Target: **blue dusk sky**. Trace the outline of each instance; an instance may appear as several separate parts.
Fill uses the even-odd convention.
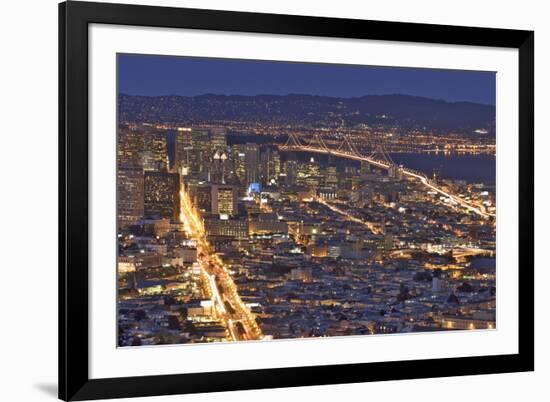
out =
[[[176,95],[191,96],[207,94],[246,95],[268,94],[285,95],[290,93],[332,96],[337,97],[355,97],[367,95],[400,94],[419,96],[450,101],[468,101],[494,105],[496,97],[496,74],[492,72],[388,67],[267,61],[142,55],[119,54],[118,59],[118,83],[120,92],[131,95],[157,96],[162,95]]]

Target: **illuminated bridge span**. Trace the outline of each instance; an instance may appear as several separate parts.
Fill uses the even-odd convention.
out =
[[[360,161],[364,161],[378,168],[389,170],[394,170],[394,172],[418,180],[429,189],[451,200],[455,205],[459,205],[485,218],[493,217],[496,215],[487,212],[480,206],[478,206],[456,195],[450,193],[431,183],[427,176],[423,173],[406,167],[396,165],[390,156],[381,145],[378,145],[370,155],[366,156],[359,152],[354,143],[346,136],[337,148],[332,148],[328,147],[319,134],[314,135],[306,145],[294,134],[290,134],[286,143],[278,148],[282,151],[291,152],[307,152],[325,154]]]

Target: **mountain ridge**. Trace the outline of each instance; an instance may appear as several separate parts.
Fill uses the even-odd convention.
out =
[[[459,101],[451,102],[443,100],[402,94],[378,95],[367,95],[351,98],[303,94],[271,95],[272,94],[244,95],[206,94],[194,96],[170,95],[151,96],[119,94],[118,99],[119,115],[122,121],[159,121],[175,123],[190,123],[204,121],[218,121],[255,122],[277,124],[300,124],[315,127],[328,127],[368,125],[397,126],[407,129],[426,129],[440,131],[457,131],[473,135],[475,130],[483,129],[494,135],[496,106],[467,101]]]

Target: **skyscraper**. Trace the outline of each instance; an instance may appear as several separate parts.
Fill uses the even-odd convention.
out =
[[[260,161],[259,148],[257,144],[253,143],[247,143],[245,146],[245,176],[246,184],[254,183],[259,181],[259,165]]]
[[[225,128],[211,128],[210,131],[210,140],[212,151],[216,152],[217,151],[221,151],[225,152],[227,147],[227,137]]]
[[[267,183],[271,182],[272,180],[276,181],[280,173],[280,157],[278,152],[268,147],[261,154],[261,164],[260,177],[262,182]]]
[[[281,172],[281,163],[280,154],[276,151],[272,151],[268,163],[268,181],[274,180],[277,181]]]
[[[330,164],[327,168],[326,172],[325,181],[325,185],[329,187],[337,187],[338,183],[338,181],[337,168],[335,164]]]
[[[210,142],[210,136],[208,130],[197,129],[193,129],[191,133],[192,135],[192,143],[193,149],[191,155],[191,172],[196,175],[203,173],[205,176],[208,172],[209,166],[213,156],[212,149]]]
[[[179,128],[176,134],[175,145],[175,164],[178,169],[178,171],[186,175],[191,175],[196,176],[204,172],[204,177],[208,173],[209,165],[212,160],[212,146],[209,131],[203,129]]]
[[[216,150],[213,156],[212,161],[210,165],[210,181],[216,183],[220,183],[225,184],[225,180],[227,176],[227,172],[228,168],[227,166],[228,162],[228,158],[227,153],[223,150]]]
[[[157,217],[166,218],[174,220],[178,220],[179,216],[180,199],[179,192],[179,174],[175,173],[151,171],[146,171],[144,179],[144,212],[147,217]]]
[[[213,214],[237,215],[237,209],[238,189],[236,186],[226,185],[220,185],[216,184],[211,186],[212,190],[212,206],[211,210]]]
[[[143,167],[142,154],[144,145],[142,133],[127,127],[120,127],[118,130],[117,162],[118,167]]]
[[[307,174],[310,176],[319,176],[320,174],[320,166],[317,160],[316,161],[314,157],[311,157],[307,165]]]
[[[284,169],[286,176],[286,184],[288,185],[292,185],[296,184],[297,175],[298,171],[298,164],[296,160],[287,160],[284,165]]]
[[[142,167],[119,167],[117,170],[117,208],[118,224],[119,228],[123,228],[129,225],[134,224],[144,216],[144,173]]]
[[[178,171],[179,172],[185,175],[190,174],[190,154],[193,150],[193,144],[191,130],[190,128],[179,128],[176,134],[175,141],[175,165]]]
[[[246,146],[243,144],[237,144],[232,146],[232,151],[233,173],[238,179],[241,183],[246,183]]]
[[[156,131],[153,130],[149,131],[145,131],[143,135],[143,169],[147,171],[157,171],[166,170],[168,166],[168,157],[166,133],[162,131]]]
[[[211,185],[207,183],[202,183],[191,187],[190,190],[194,205],[196,205],[199,210],[205,212],[211,212],[212,206],[212,192]]]

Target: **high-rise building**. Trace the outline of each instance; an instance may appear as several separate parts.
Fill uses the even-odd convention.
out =
[[[296,173],[297,171],[296,179],[296,183],[301,186],[305,186],[306,184],[306,179],[310,176],[309,172],[310,174],[309,164],[305,163],[298,163],[297,166]]]
[[[254,183],[259,182],[259,167],[260,161],[259,148],[257,144],[251,143],[247,143],[245,146],[245,176],[246,184]]]
[[[247,219],[238,218],[226,219],[211,218],[209,219],[205,219],[204,223],[207,236],[218,236],[231,238],[239,240],[244,240],[248,239],[249,233],[249,223]]]
[[[280,154],[276,151],[272,151],[271,154],[270,158],[268,162],[268,181],[269,181],[273,180],[278,181],[280,173],[281,173],[281,161]]]
[[[287,160],[284,165],[284,172],[286,175],[286,184],[288,185],[292,185],[296,184],[296,182],[298,171],[298,164],[296,160]]]
[[[236,186],[226,185],[213,184],[211,187],[212,191],[211,200],[212,198],[212,206],[211,211],[213,214],[236,215],[238,206],[237,204],[238,196],[238,189]]]
[[[210,181],[216,183],[220,183],[224,184],[228,173],[228,156],[225,150],[216,150],[213,156],[213,159],[210,165]]]
[[[225,128],[211,128],[210,131],[210,137],[211,148],[214,152],[218,151],[222,152],[226,152],[227,144],[227,137]]]
[[[280,156],[278,152],[270,148],[266,148],[261,154],[260,177],[262,182],[269,184],[272,180],[276,182],[280,173]]]
[[[117,170],[117,204],[118,226],[121,228],[134,224],[144,216],[144,173],[142,167],[119,167]]]
[[[320,166],[317,160],[316,161],[314,157],[311,157],[307,165],[307,174],[310,176],[319,176],[320,174]]]
[[[193,174],[207,174],[209,169],[213,154],[211,150],[210,137],[208,130],[198,129],[192,129],[192,138],[193,148],[191,164],[191,170]]]
[[[192,187],[190,191],[191,191],[191,196],[193,200],[193,204],[197,207],[199,211],[206,212],[211,212],[212,204],[212,192],[211,185],[207,183],[203,183]]]
[[[143,169],[147,171],[160,171],[168,169],[168,157],[166,133],[162,131],[150,130],[152,131],[145,131],[143,135]]]
[[[144,212],[147,217],[155,217],[166,218],[174,220],[178,220],[179,216],[180,200],[179,186],[180,188],[179,174],[175,173],[151,171],[146,171],[144,179]]]
[[[191,174],[190,169],[191,163],[190,154],[193,150],[193,144],[191,130],[190,128],[179,128],[176,133],[175,142],[175,165],[177,169],[181,174],[186,175]]]
[[[120,127],[118,131],[117,162],[117,166],[122,167],[143,167],[142,154],[144,145],[143,142],[143,135],[139,132],[126,127]]]
[[[259,178],[260,182],[265,184],[268,180],[268,164],[270,156],[271,150],[270,148],[266,148],[262,151],[260,151]]]
[[[243,144],[237,144],[232,146],[232,153],[233,173],[238,179],[241,183],[246,183],[246,146]]]
[[[175,164],[179,172],[185,175],[191,175],[196,176],[201,174],[206,177],[212,158],[212,146],[210,140],[210,135],[208,130],[200,129],[180,128],[176,134],[175,145]]]
[[[328,187],[337,187],[338,183],[338,179],[337,168],[335,164],[330,164],[327,168],[325,179],[325,185]]]

